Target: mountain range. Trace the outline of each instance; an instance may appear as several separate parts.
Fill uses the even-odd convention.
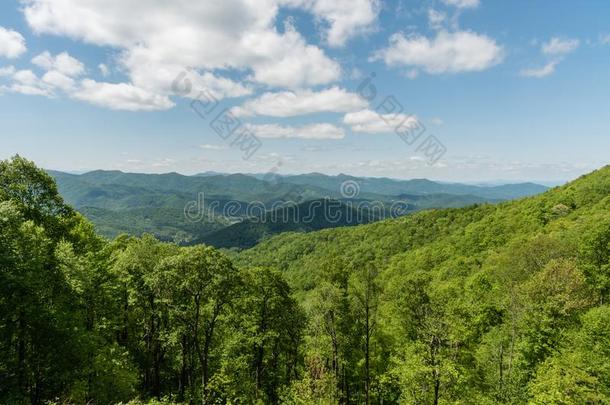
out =
[[[150,233],[163,240],[184,244],[204,242],[220,247],[235,248],[251,247],[266,237],[286,231],[304,232],[331,227],[354,225],[380,219],[370,215],[357,214],[358,210],[374,204],[380,205],[385,213],[377,217],[385,217],[393,205],[402,204],[401,215],[431,208],[456,208],[474,204],[493,203],[536,194],[545,191],[547,187],[531,183],[511,184],[487,187],[455,183],[441,183],[425,179],[397,180],[386,178],[367,178],[344,175],[332,176],[317,173],[281,176],[205,173],[189,177],[178,173],[156,174],[144,174],[97,170],[82,174],[71,174],[55,171],[48,171],[56,181],[60,192],[66,201],[94,223],[101,234],[109,238],[125,233],[136,235]],[[260,211],[274,211],[283,204],[299,205],[303,208],[323,199],[336,201],[344,212],[355,209],[356,217],[367,217],[366,221],[332,223],[324,218],[316,218],[308,224],[285,220],[271,224],[259,220]],[[322,211],[314,210],[314,215],[322,215]],[[185,214],[185,209],[197,211],[189,213]],[[259,208],[251,213],[254,206]]]

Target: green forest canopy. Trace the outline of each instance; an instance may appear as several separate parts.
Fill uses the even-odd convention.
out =
[[[105,404],[133,401],[157,401],[181,403],[404,403],[409,404],[490,403],[610,403],[610,166],[541,195],[507,203],[420,212],[406,217],[356,227],[279,235],[230,258],[208,246],[181,247],[146,236],[138,238],[121,235],[111,242],[97,236],[92,225],[64,203],[52,178],[27,160],[17,157],[0,163],[0,354],[0,404],[85,403]]]

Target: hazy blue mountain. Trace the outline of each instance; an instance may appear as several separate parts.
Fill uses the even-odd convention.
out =
[[[318,173],[310,173],[310,174],[283,176],[282,180],[287,183],[320,187],[330,190],[339,190],[344,181],[353,181],[359,184],[361,193],[372,193],[386,195],[394,195],[409,194],[413,195],[436,194],[470,195],[486,199],[505,200],[534,195],[546,191],[548,187],[532,183],[524,183],[489,186],[481,186],[453,183],[442,183],[425,179],[399,180],[387,178],[372,178],[356,177],[342,174],[335,176],[330,176]]]

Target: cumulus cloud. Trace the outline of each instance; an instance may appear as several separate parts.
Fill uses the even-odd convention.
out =
[[[420,35],[414,35],[406,37],[401,33],[396,33],[390,37],[390,43],[388,48],[376,52],[372,58],[374,60],[382,60],[389,66],[402,66],[422,69],[429,74],[455,73],[481,71],[489,68],[501,62],[503,58],[503,48],[491,38],[487,36],[468,31],[459,31],[455,32],[439,31],[435,37],[431,39]]]
[[[45,51],[32,59],[32,63],[48,71],[56,71],[67,76],[78,76],[84,72],[84,64],[77,59],[71,56],[66,51],[54,56],[47,51]]]
[[[323,31],[326,42],[331,46],[336,47],[343,46],[352,37],[371,31],[377,19],[380,8],[379,0],[281,0],[280,4],[289,6],[302,8],[310,12],[325,23]]]
[[[299,127],[288,126],[284,126],[276,124],[263,124],[259,125],[251,124],[246,124],[246,128],[260,138],[290,138],[313,139],[341,139],[345,137],[345,133],[343,129],[334,125],[326,123],[320,123],[316,124],[312,124]]]
[[[329,83],[340,78],[341,72],[339,64],[326,56],[323,50],[315,46],[306,44],[304,39],[293,27],[288,26],[285,33],[280,36],[273,32],[268,32],[258,35],[249,36],[245,42],[247,47],[262,57],[260,62],[255,62],[251,65],[254,72],[252,77],[255,81],[272,86],[290,88],[301,88]]]
[[[78,0],[21,0],[23,13],[28,24],[35,33],[64,36],[90,44],[118,49],[117,70],[125,72],[128,77],[124,83],[108,83],[78,79],[86,70],[82,63],[65,52],[54,56],[46,50],[31,60],[46,72],[31,85],[40,94],[52,95],[54,90],[60,90],[72,97],[111,109],[144,110],[164,109],[173,106],[170,96],[179,95],[195,98],[204,90],[218,99],[251,95],[258,85],[291,90],[269,92],[245,105],[242,112],[250,115],[287,116],[327,111],[346,112],[366,107],[362,99],[335,86],[317,93],[306,89],[331,83],[342,77],[341,65],[326,54],[322,48],[309,43],[287,19],[283,30],[276,28],[281,7],[298,8],[310,13],[317,19],[326,43],[331,46],[343,46],[350,38],[373,30],[380,10],[379,0],[227,0],[220,2],[195,2],[184,0],[169,2],[151,2],[147,0],[89,0],[84,4]],[[187,69],[190,94],[176,94],[171,84]],[[97,67],[102,76],[107,77],[113,67],[101,63]]]
[[[91,103],[98,106],[116,110],[139,111],[146,111],[165,110],[173,107],[174,103],[168,98],[127,83],[113,83],[99,82],[89,79],[87,79],[82,82],[80,89],[72,94],[73,98]]]
[[[13,82],[9,89],[14,92],[29,95],[52,96],[53,94],[51,87],[40,80],[36,74],[30,70],[18,70],[13,75]]]
[[[333,87],[320,91],[305,90],[294,92],[290,91],[273,93],[265,93],[254,99],[247,102],[234,110],[236,115],[247,116],[260,115],[278,117],[288,117],[315,113],[328,112],[339,112],[341,113],[353,111],[366,107],[367,102],[358,95],[347,91],[334,85]]]
[[[61,90],[65,92],[69,92],[73,90],[75,86],[75,81],[70,77],[56,70],[53,70],[46,73],[42,76],[42,81],[50,86]]]
[[[142,68],[133,70],[134,82],[117,83],[99,82],[90,79],[78,80],[85,72],[84,64],[66,52],[53,55],[49,52],[45,51],[34,57],[31,62],[46,71],[40,78],[30,70],[25,70],[12,73],[14,83],[8,90],[24,94],[52,97],[60,90],[72,98],[112,110],[144,111],[163,110],[171,108],[174,104],[167,95],[171,82],[174,77],[173,72],[168,72],[161,69],[156,71],[157,75],[153,74],[146,70],[151,65],[146,65]],[[205,88],[217,98],[249,94],[250,90],[228,79],[217,77],[210,73],[199,74],[193,71],[190,75],[194,89]],[[107,66],[102,64],[98,66],[103,74],[108,73]]]
[[[289,26],[281,33],[275,27],[279,7],[278,0],[227,0],[220,2],[196,2],[184,0],[165,2],[106,0],[90,0],[84,6],[80,0],[29,0],[23,4],[26,21],[35,32],[62,35],[99,45],[114,47],[122,50],[121,62],[129,74],[133,85],[153,92],[168,72],[175,72],[177,67],[191,66],[210,72],[230,68],[250,73],[250,79],[266,85],[294,88],[301,88],[329,83],[339,78],[341,73],[339,64],[327,56],[321,48],[310,44],[293,28]],[[158,73],[156,80],[146,81]]]
[[[12,84],[8,89],[14,92],[30,95],[38,95],[50,97],[55,96],[58,90],[67,93],[74,91],[77,86],[75,78],[84,72],[84,65],[78,60],[70,56],[68,53],[64,52],[54,56],[46,51],[32,58],[32,63],[40,67],[46,71],[42,77],[38,77],[32,70],[23,70],[15,71],[12,67],[5,72],[5,76],[11,75],[13,80]]]
[[[61,91],[71,98],[109,109],[133,111],[144,111],[165,110],[175,106],[169,97],[160,95],[129,83],[114,83],[98,82],[90,79],[78,80],[73,76],[81,74],[84,70],[84,66],[77,60],[63,54],[53,57],[46,52],[34,58],[34,63],[48,70],[40,77],[30,70],[21,70],[7,69],[7,74],[12,74],[13,83],[8,87],[8,91],[29,95],[36,95],[48,97],[55,97]]]
[[[5,57],[10,59],[19,57],[27,50],[26,45],[25,39],[19,32],[9,29],[0,26],[0,57]]]
[[[9,66],[0,67],[0,77],[7,76],[12,76],[15,72],[16,71],[14,66],[11,65]]]
[[[346,114],[343,119],[343,123],[349,126],[353,132],[374,134],[385,133],[393,133],[396,128],[414,128],[418,126],[418,121],[416,117],[412,115],[402,114],[380,114],[373,110],[366,109],[359,111]]]
[[[180,87],[188,83],[190,90],[182,96],[193,98],[199,98],[202,91],[218,99],[230,97],[238,97],[248,95],[252,93],[252,88],[227,78],[216,75],[210,72],[200,72],[195,69],[191,69],[185,70],[185,68],[176,64],[155,64],[147,63],[145,57],[139,62],[133,59],[127,63],[132,66],[130,76],[134,85],[164,95],[176,95],[175,91],[172,87],[175,83]]]

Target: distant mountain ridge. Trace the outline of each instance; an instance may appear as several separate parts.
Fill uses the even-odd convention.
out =
[[[380,178],[358,177],[342,174],[335,176],[330,176],[318,173],[283,176],[283,181],[293,184],[299,184],[314,185],[328,189],[340,187],[344,181],[354,181],[360,185],[360,191],[388,195],[412,194],[416,195],[441,193],[459,195],[472,195],[492,199],[513,199],[538,194],[548,190],[548,187],[530,182],[489,186],[481,186],[456,183],[445,183],[437,182],[425,179],[400,180],[388,178]]]
[[[233,225],[237,217],[240,221],[248,219],[247,204],[254,202],[261,203],[270,211],[275,204],[286,202],[301,204],[318,199],[331,199],[339,201],[379,202],[388,206],[398,201],[408,203],[411,208],[408,212],[432,208],[461,207],[474,204],[492,203],[536,194],[547,189],[543,186],[528,183],[490,187],[439,183],[424,179],[408,180],[397,180],[385,178],[364,178],[345,175],[331,176],[317,173],[289,176],[203,173],[193,176],[187,176],[176,173],[156,174],[127,173],[120,171],[97,170],[78,175],[54,171],[48,171],[56,179],[60,192],[65,200],[90,219],[98,228],[99,232],[108,237],[113,237],[121,233],[135,234],[152,233],[160,239],[185,244],[191,244],[205,239],[207,235],[215,234],[214,241],[224,246],[226,240],[240,240],[230,237],[229,232],[238,232],[241,228]],[[287,226],[259,227],[250,228],[247,246],[254,240],[259,241],[262,237],[251,230],[256,228],[263,236],[293,230],[296,226],[285,224]],[[198,204],[199,199],[204,200],[206,210],[211,210],[195,221],[185,215],[185,207]],[[347,181],[353,188],[349,196],[341,192]],[[309,227],[296,227],[300,231],[309,231]],[[232,213],[226,215],[228,207]],[[220,232],[229,227],[228,231]]]

